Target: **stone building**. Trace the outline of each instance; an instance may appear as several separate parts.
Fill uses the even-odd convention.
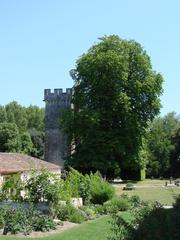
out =
[[[35,170],[40,171],[44,169],[46,169],[52,173],[61,174],[61,167],[59,166],[30,156],[18,153],[8,153],[0,152],[0,188],[2,184],[2,183],[11,176],[18,173],[19,174],[22,181],[24,181],[30,177],[32,170]]]
[[[70,108],[71,106],[71,102],[72,90],[71,88],[67,88],[65,93],[62,89],[54,89],[54,93],[53,91],[52,93],[50,89],[45,89],[44,93],[45,109],[45,160],[52,163],[62,166],[64,165],[64,161],[68,154],[68,149],[66,136],[63,131],[61,127],[60,119],[62,115],[64,109]]]

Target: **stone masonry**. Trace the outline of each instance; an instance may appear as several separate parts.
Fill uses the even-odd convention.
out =
[[[67,88],[65,93],[62,89],[54,89],[54,93],[53,91],[52,93],[50,89],[46,89],[44,90],[45,112],[45,160],[52,163],[62,166],[64,165],[64,161],[68,154],[68,149],[66,136],[61,127],[60,120],[63,110],[71,107],[71,102],[72,90],[71,88]]]

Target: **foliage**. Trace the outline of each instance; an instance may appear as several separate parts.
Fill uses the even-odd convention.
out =
[[[179,228],[180,220],[179,208],[180,204],[180,195],[176,200],[173,209],[164,209],[159,205],[153,204],[155,205],[148,205],[138,208],[137,207],[133,213],[133,216],[130,222],[125,221],[121,216],[117,214],[113,215],[112,224],[112,235],[108,238],[111,240],[117,240],[121,239],[132,240],[162,240],[166,239],[170,240],[179,239],[180,237],[180,232]]]
[[[80,209],[72,208],[71,208],[69,213],[68,220],[71,222],[77,223],[81,223],[86,220],[86,214],[83,213],[85,212],[78,210]]]
[[[96,205],[92,205],[94,206],[94,211],[95,209],[96,214],[102,215],[107,214],[105,206],[100,204],[94,204]]]
[[[20,207],[22,206],[18,207],[15,208],[11,206],[5,206],[0,208],[1,217],[3,220],[1,223],[2,227],[3,225],[4,230],[3,234],[5,235],[9,232],[13,233],[14,234],[18,232],[22,232],[26,235],[30,233],[32,231],[48,231],[51,229],[55,229],[56,226],[52,218],[48,217],[50,216],[43,215],[32,207],[28,208]]]
[[[83,198],[83,202],[88,202],[90,198],[90,187],[91,181],[88,175],[83,175],[76,170],[72,168],[71,168],[66,178],[65,183],[66,189],[70,189],[69,190],[71,193],[71,197],[81,197]]]
[[[153,177],[162,176],[169,176],[177,171],[174,167],[178,161],[177,162],[178,155],[175,154],[176,150],[175,151],[176,143],[177,139],[175,137],[173,142],[173,138],[179,127],[180,129],[180,118],[173,112],[172,112],[163,117],[159,117],[154,120],[150,125],[148,130],[147,139],[147,145],[149,153],[149,161],[147,165],[147,172],[148,176],[155,176]]]
[[[109,183],[102,179],[99,175],[95,174],[90,174],[90,180],[91,186],[90,184],[91,200],[90,198],[91,203],[96,204],[102,204],[107,201],[111,199],[114,195],[115,191],[113,187]]]
[[[21,192],[22,189],[23,191],[24,186],[21,180],[20,175],[21,174],[13,174],[4,181],[1,187],[0,200],[7,200],[22,201]]]
[[[20,137],[21,145],[21,147],[20,152],[26,154],[30,155],[32,151],[33,147],[33,145],[30,134],[27,132],[23,132]]]
[[[5,106],[0,106],[0,145],[0,152],[18,152],[28,154],[37,157],[43,157],[44,153],[43,147],[44,141],[44,109],[40,108],[36,106],[30,106],[26,108],[17,103],[18,102],[13,101]]]
[[[123,40],[117,36],[113,35],[100,38],[100,42],[91,47],[87,53],[82,55],[76,62],[76,68],[70,72],[75,82],[73,98],[74,109],[70,112],[66,113],[63,121],[64,129],[68,134],[70,139],[73,139],[75,150],[68,162],[72,166],[85,172],[99,170],[104,175],[112,175],[117,167],[130,167],[139,168],[136,162],[138,152],[141,145],[141,139],[144,133],[148,123],[159,111],[160,106],[159,101],[159,97],[162,91],[162,79],[161,75],[154,72],[151,65],[150,59],[138,42]]]
[[[43,201],[47,201],[47,203],[51,203],[55,204],[60,200],[61,186],[62,186],[61,181],[58,175],[52,173],[45,169],[41,170],[41,172],[37,171],[35,171],[33,172],[31,177],[27,180],[25,187],[25,188],[27,192],[27,197],[31,202],[35,203]]]
[[[140,197],[136,195],[131,196],[129,199],[128,199],[130,203],[132,208],[133,208],[142,207],[140,206],[144,205],[144,203],[141,199],[140,201]]]
[[[21,208],[18,208],[16,209],[12,207],[6,207],[3,217],[4,217],[4,230],[3,234],[5,234],[5,236],[8,232],[12,232],[10,233],[14,234],[18,232],[27,232],[27,227],[30,232],[30,228],[29,228],[28,228],[29,223],[27,216],[27,211]]]
[[[132,228],[130,223],[125,220],[124,219],[121,215],[122,214],[116,213],[115,215],[114,213],[110,222],[111,224],[111,232],[107,239],[110,240],[132,240]]]
[[[178,130],[175,130],[173,135],[171,136],[172,144],[174,144],[174,149],[172,153],[171,154],[170,162],[171,170],[171,175],[175,177],[178,177],[180,174],[179,170],[180,168],[180,126],[176,129]]]
[[[101,204],[106,201],[112,198],[114,194],[114,188],[106,181],[102,179],[102,177],[97,174],[83,175],[76,170],[71,168],[67,176],[65,181],[65,185],[66,191],[70,191],[71,197],[81,197],[83,198],[83,202],[87,204],[88,203],[90,202],[96,204]]]
[[[54,208],[55,212],[54,215],[59,219],[63,221],[68,220],[69,213],[70,209],[72,206],[72,205],[64,203],[59,202],[61,203],[57,204],[55,210]]]
[[[44,239],[51,240],[60,240],[58,239],[65,240],[88,240],[86,239],[93,240],[105,240],[107,235],[108,232],[109,234],[110,228],[108,223],[109,219],[108,215],[103,217],[99,218],[92,221],[89,221],[83,224],[81,224],[67,231],[65,231],[58,233],[52,235],[52,234],[44,238],[40,237],[36,237],[36,240],[40,240]],[[12,236],[8,236],[8,240],[19,240],[20,238],[20,237]],[[1,240],[7,239],[7,236],[1,236]],[[21,239],[22,240],[27,240],[27,237],[21,237]]]
[[[18,129],[16,125],[17,124],[11,123],[0,123],[0,151],[3,152],[17,152],[21,150],[20,134]]]
[[[40,108],[36,106],[30,105],[30,106],[26,108],[27,124],[27,129],[34,129],[38,131],[39,132],[43,132],[44,128],[44,109],[42,108]]]
[[[34,231],[40,231],[45,232],[56,228],[56,224],[54,223],[52,218],[50,216],[44,215],[40,215],[39,213],[35,215],[34,214],[32,221],[32,227]]]
[[[27,128],[27,122],[26,109],[16,102],[14,101],[10,103],[5,106],[7,117],[7,122],[16,124],[20,132],[22,132],[26,130]]]
[[[114,198],[106,203],[104,205],[107,213],[116,213],[120,211],[126,211],[130,208],[130,204],[128,200],[129,199],[119,197],[119,198],[117,197],[115,198]]]
[[[91,220],[96,218],[97,216],[96,211],[97,213],[96,207],[95,207],[92,205],[85,205],[80,208],[86,215],[86,220]],[[102,208],[102,205],[101,206]]]
[[[29,129],[28,131],[30,135],[32,143],[33,143],[33,147],[31,151],[31,155],[34,157],[43,158],[44,154],[44,131],[40,131],[35,129],[36,128],[31,128],[33,129]]]
[[[66,203],[64,204],[60,203],[56,209],[56,217],[61,220],[63,221],[68,220],[75,223],[80,223],[86,220],[86,217],[84,213],[83,215],[83,211],[80,211],[82,210],[76,208],[70,204],[66,204]]]
[[[0,123],[7,122],[7,115],[5,107],[0,105]]]

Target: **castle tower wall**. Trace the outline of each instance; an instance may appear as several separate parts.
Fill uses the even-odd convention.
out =
[[[64,161],[68,154],[67,138],[60,124],[60,119],[62,115],[63,110],[64,110],[71,107],[71,103],[72,89],[68,88],[64,93],[62,89],[54,89],[54,93],[53,91],[52,93],[50,89],[45,89],[44,93],[45,109],[45,160],[52,163],[62,166],[64,165]]]

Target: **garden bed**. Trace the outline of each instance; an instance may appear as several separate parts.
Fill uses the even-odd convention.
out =
[[[6,234],[9,236],[12,236],[16,238],[18,237],[25,238],[23,237],[31,238],[35,238],[46,237],[50,235],[57,234],[61,233],[66,230],[71,229],[79,225],[79,224],[66,221],[65,222],[64,220],[63,225],[57,225],[56,229],[49,230],[48,232],[37,231],[33,231],[29,234],[25,236],[23,233],[12,234],[10,233]],[[3,236],[2,234],[2,230],[1,233],[2,237]]]

